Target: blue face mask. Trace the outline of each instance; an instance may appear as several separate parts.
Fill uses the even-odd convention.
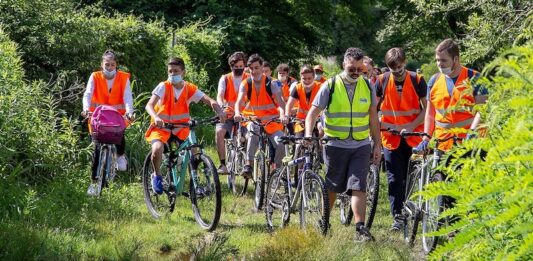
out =
[[[173,84],[175,84],[179,83],[183,80],[181,75],[169,75],[168,80],[170,82]]]

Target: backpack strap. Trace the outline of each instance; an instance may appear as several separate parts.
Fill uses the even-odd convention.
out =
[[[247,96],[248,100],[251,100],[251,96],[253,85],[252,77],[251,76],[247,78]],[[272,98],[271,77],[265,76],[267,77],[265,81],[266,89],[270,99],[271,99],[274,101]]]
[[[380,85],[382,90],[382,95],[380,100],[377,105],[377,110],[379,111],[381,107],[382,102],[385,100],[386,88],[388,84],[390,77],[390,71],[388,71],[384,73],[382,77],[380,77],[379,82]],[[375,88],[376,90],[378,89],[376,88]]]
[[[328,102],[328,104],[326,108],[328,111],[332,100],[332,96],[335,89],[334,86],[335,88],[336,77],[337,77],[336,75],[331,78],[330,77],[330,81],[328,81],[329,95]]]
[[[251,76],[247,78],[247,97],[249,102],[251,99],[252,88],[253,88],[252,84],[253,84],[252,78]]]

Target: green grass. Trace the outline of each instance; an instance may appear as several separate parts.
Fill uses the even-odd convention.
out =
[[[180,197],[175,212],[159,220],[152,219],[145,206],[139,176],[127,177],[123,175],[99,198],[89,198],[85,194],[87,184],[84,175],[80,173],[79,181],[68,185],[58,179],[42,187],[35,187],[25,192],[26,208],[18,215],[12,215],[0,224],[0,259],[17,260],[39,259],[50,260],[90,259],[121,260],[141,259],[160,260],[188,260],[193,256],[201,260],[239,259],[254,260],[285,260],[289,259],[320,260],[351,260],[355,259],[374,260],[401,260],[424,259],[422,254],[405,246],[400,235],[388,232],[391,220],[388,208],[385,175],[382,174],[381,190],[379,207],[372,230],[377,242],[365,243],[354,243],[354,225],[347,227],[340,224],[338,207],[334,209],[331,215],[332,232],[324,237],[315,233],[299,231],[297,214],[292,216],[290,226],[273,234],[267,233],[264,212],[255,213],[252,206],[251,189],[246,197],[235,197],[229,193],[225,176],[221,177],[223,192],[223,208],[219,226],[214,233],[204,232],[195,222],[190,204],[186,198]],[[214,149],[207,149],[210,155],[214,154]]]

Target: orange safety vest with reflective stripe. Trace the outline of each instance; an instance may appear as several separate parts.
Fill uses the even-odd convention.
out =
[[[298,93],[298,97],[299,105],[296,117],[304,121],[311,107],[313,101],[317,93],[320,88],[320,86],[318,82],[314,81],[313,85],[311,88],[311,95],[309,100],[307,100],[307,98],[305,88],[303,84],[302,83],[298,83],[296,87],[297,93]]]
[[[275,103],[273,97],[270,97],[266,89],[266,77],[264,74],[261,80],[261,86],[258,93],[255,85],[255,81],[252,81],[252,86],[248,86],[248,81],[243,81],[243,85],[245,89],[245,93],[248,93],[248,88],[252,88],[250,98],[247,105],[246,105],[242,114],[245,116],[254,116],[258,118],[261,122],[266,122],[279,116],[278,106]],[[276,122],[272,122],[266,126],[265,125],[265,130],[268,134],[272,134],[279,130],[283,130],[283,125]]]
[[[380,121],[383,128],[388,128],[395,129],[398,127],[405,127],[414,121],[421,112],[421,107],[418,94],[417,93],[412,82],[412,77],[410,77],[410,72],[406,72],[406,76],[403,85],[402,96],[398,93],[393,75],[391,73],[388,78],[388,82],[382,82],[384,76],[383,74],[379,76],[379,80],[382,84],[383,88],[383,95],[384,99],[381,103],[380,109],[382,114]],[[389,150],[394,150],[398,148],[402,136],[394,135],[387,131],[381,131],[382,145]],[[412,147],[416,146],[422,141],[421,137],[410,136],[405,138],[408,145]],[[413,131],[416,132],[423,132],[424,125],[422,121]],[[420,79],[420,75],[417,75],[416,80]]]
[[[435,108],[435,128],[433,136],[439,139],[445,139],[454,135],[451,129],[457,128],[461,128],[465,130],[469,129],[474,119],[473,107],[476,103],[473,94],[473,89],[468,87],[466,82],[470,80],[468,76],[468,68],[463,66],[456,82],[451,95],[448,93],[445,75],[439,74],[430,92],[430,100]],[[453,138],[448,141],[440,143],[438,149],[445,151],[449,150],[453,145]],[[465,132],[456,134],[455,135],[461,138],[466,138],[466,130]],[[472,76],[478,74],[475,70]]]
[[[292,83],[296,81],[296,79],[292,77],[288,77],[290,78],[286,81],[288,82],[282,82],[282,86],[281,90],[282,92],[282,96],[285,102],[288,100],[290,93],[290,85],[292,85]]]
[[[185,82],[182,92],[178,99],[175,98],[174,89],[173,85],[168,81],[164,81],[165,89],[165,93],[160,102],[154,108],[155,111],[162,120],[167,123],[187,123],[190,119],[188,100],[196,93],[197,87],[193,83]],[[172,134],[178,137],[179,139],[184,140],[188,137],[190,129],[186,126],[180,127],[176,126],[173,130]],[[159,128],[154,125],[154,120],[152,117],[151,122],[152,123],[145,136],[148,138],[152,132],[161,131],[169,134],[171,130],[164,128]]]
[[[235,90],[233,73],[229,73],[225,75],[225,80],[226,88],[224,94],[224,98],[226,107],[224,110],[226,113],[228,118],[229,118],[233,117],[235,112],[234,111],[236,101],[238,96],[238,92],[236,91]],[[245,81],[249,75],[245,72],[242,77],[242,81]],[[241,106],[241,111],[244,107],[245,106]]]
[[[123,115],[125,114],[126,110],[125,111],[124,95],[127,82],[131,74],[121,71],[117,70],[112,88],[109,90],[106,79],[102,71],[98,71],[93,73],[94,88],[89,109],[93,113],[97,106],[104,105],[108,105],[113,107],[119,111]]]

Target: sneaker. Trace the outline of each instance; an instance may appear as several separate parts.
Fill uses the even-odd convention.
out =
[[[390,231],[397,232],[402,231],[405,225],[405,218],[403,215],[399,214],[398,214],[394,216],[394,218],[393,223],[390,229]]]
[[[226,166],[224,165],[220,165],[218,169],[217,170],[217,171],[219,175],[223,175],[228,174],[228,170]]]
[[[163,189],[162,176],[158,176],[154,174],[152,174],[152,178],[151,183],[153,191],[157,194],[161,194],[163,193]]]
[[[252,167],[249,165],[245,165],[242,170],[241,175],[245,178],[252,178]]]
[[[97,191],[97,185],[95,183],[91,183],[89,187],[88,186],[87,194],[90,196],[98,196]]]
[[[373,241],[375,240],[373,236],[371,234],[369,230],[366,226],[362,226],[356,232],[355,241],[358,242],[366,242]]]
[[[125,155],[119,155],[117,159],[117,170],[120,171],[126,171],[127,169],[127,161]]]

